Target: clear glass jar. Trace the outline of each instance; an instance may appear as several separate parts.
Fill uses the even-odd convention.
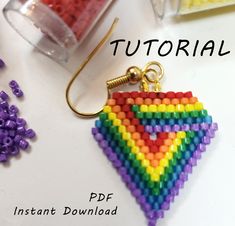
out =
[[[235,0],[151,0],[155,12],[158,17],[162,18],[166,15],[183,15],[211,9],[227,6],[235,4]]]
[[[13,28],[25,39],[40,50],[40,51],[49,56],[57,61],[67,61],[73,52],[86,36],[113,0],[10,0],[3,10],[4,16]]]

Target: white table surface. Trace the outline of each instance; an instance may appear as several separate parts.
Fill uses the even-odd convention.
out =
[[[225,47],[231,51],[229,55],[222,57],[214,56],[190,57],[170,55],[166,57],[158,57],[153,48],[150,56],[146,56],[146,50],[143,46],[133,57],[124,56],[124,48],[120,48],[116,57],[112,56],[113,47],[107,44],[89,66],[81,77],[79,85],[86,86],[87,92],[83,100],[89,100],[90,105],[103,103],[105,94],[104,83],[107,79],[123,74],[128,67],[132,65],[142,66],[150,60],[158,60],[163,64],[166,72],[162,90],[186,91],[191,90],[201,100],[219,125],[219,131],[215,138],[182,191],[163,220],[159,221],[158,225],[199,226],[211,226],[234,225],[235,180],[234,175],[235,144],[234,139],[235,120],[234,93],[235,71],[235,8],[233,7],[222,14],[215,12],[208,16],[194,16],[183,21],[173,22],[167,19],[162,23],[157,23],[149,1],[141,0],[118,0],[107,13],[103,25],[90,36],[90,40],[83,44],[78,50],[77,62],[66,69],[44,56],[34,51],[6,22],[1,13],[0,18],[0,57],[4,59],[7,65],[6,70],[0,70],[0,89],[10,92],[8,83],[12,78],[18,81],[25,93],[25,100],[18,102],[16,98],[12,98],[12,103],[16,103],[21,109],[21,116],[27,119],[29,125],[37,132],[38,138],[32,144],[29,152],[22,152],[19,158],[12,158],[7,165],[0,165],[0,226],[78,226],[109,226],[130,225],[141,226],[146,225],[146,220],[138,205],[98,147],[91,134],[91,128],[94,124],[94,119],[86,120],[78,118],[67,107],[64,96],[65,88],[72,71],[91,50],[108,27],[115,16],[120,16],[119,26],[110,40],[121,38],[131,40],[134,44],[139,38],[142,42],[149,39],[172,40],[176,44],[178,39],[188,39],[193,43],[198,39],[203,42],[212,39],[218,44],[220,40],[225,39]],[[102,208],[112,208],[118,205],[118,212],[116,216],[64,216],[60,214],[65,205],[75,208],[91,208],[97,206],[96,202],[88,203],[90,192],[114,193],[113,198],[107,203],[98,204]],[[15,206],[22,208],[46,208],[55,207],[59,213],[54,216],[12,216]],[[7,0],[1,0],[0,9],[6,4]]]

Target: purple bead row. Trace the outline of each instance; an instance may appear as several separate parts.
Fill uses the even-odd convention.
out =
[[[29,146],[29,142],[25,139],[33,139],[36,135],[33,129],[27,129],[27,122],[22,118],[18,117],[19,111],[19,109],[14,105],[10,105],[8,101],[9,101],[9,97],[8,94],[1,90],[0,95],[0,162],[6,162],[9,158],[10,157],[19,154],[20,150],[26,150]]]
[[[206,123],[200,123],[196,124],[191,124],[193,125],[186,124],[179,126],[181,125],[172,125],[174,126],[166,125],[162,126],[158,125],[154,126],[148,125],[145,126],[145,131],[149,133],[167,132],[171,132],[186,131],[190,131],[188,130],[194,131],[205,130],[209,130],[213,131],[214,128],[218,128],[218,127],[217,123],[210,123],[212,124]]]

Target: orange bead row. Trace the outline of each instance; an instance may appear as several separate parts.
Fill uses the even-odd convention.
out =
[[[146,99],[139,97],[138,97],[134,99],[132,98],[128,98],[125,100],[125,104],[130,105],[144,105],[142,104],[148,105],[152,105],[150,104],[157,105],[163,104],[167,105],[174,104],[172,105],[183,104],[183,105],[190,104],[194,104],[198,101],[197,97],[193,97],[189,98],[184,97],[180,99],[176,98],[171,99],[167,98],[162,99],[156,98],[157,99],[146,98]],[[112,111],[115,112],[119,112],[121,109],[122,108],[118,105],[116,105],[116,100],[114,99],[108,99],[107,104],[107,105],[112,106],[113,106]]]

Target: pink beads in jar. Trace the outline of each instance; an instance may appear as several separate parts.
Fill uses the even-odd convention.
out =
[[[18,33],[29,42],[32,44],[45,54],[58,61],[67,61],[71,54],[87,35],[113,0],[10,0],[3,10],[5,16],[7,20]]]

